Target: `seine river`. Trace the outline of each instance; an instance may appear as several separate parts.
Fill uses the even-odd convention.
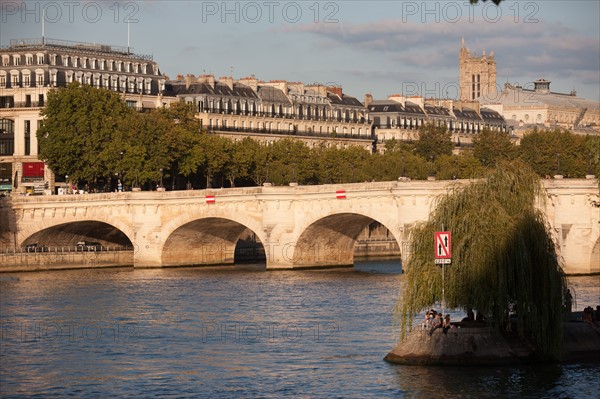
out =
[[[393,310],[402,277],[395,262],[362,263],[354,269],[264,272],[247,268],[209,268],[146,270],[116,269],[0,274],[0,393],[1,397],[164,398],[169,397],[250,398],[597,398],[600,363],[517,367],[481,367],[475,368],[399,366],[386,363],[382,358],[394,347]],[[600,303],[600,277],[571,277],[570,282],[575,289],[578,310]]]

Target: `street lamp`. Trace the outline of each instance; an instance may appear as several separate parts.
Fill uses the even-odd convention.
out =
[[[433,158],[434,158],[433,154],[430,154],[429,159],[430,157],[430,176],[433,177],[434,175],[434,171],[433,166],[434,166],[433,162]]]
[[[402,172],[401,176],[404,177],[405,177],[405,160],[403,156],[402,159]]]
[[[455,179],[459,179],[459,165],[458,156],[455,160]]]
[[[160,173],[160,181],[159,188],[164,189],[163,184],[163,168],[161,168],[159,169]]]
[[[119,158],[120,156],[119,163],[119,171],[118,175],[117,188],[118,192],[124,191],[123,190],[123,184],[122,179],[123,181],[122,170],[122,165],[123,151],[119,151]]]
[[[562,154],[558,153],[557,154],[557,175],[558,175],[562,174],[560,172],[560,155]]]

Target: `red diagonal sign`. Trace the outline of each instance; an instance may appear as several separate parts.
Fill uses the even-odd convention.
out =
[[[448,230],[443,232],[435,232],[435,246],[434,251],[436,259],[451,259],[451,234]]]

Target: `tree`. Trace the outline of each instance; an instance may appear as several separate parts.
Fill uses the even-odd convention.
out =
[[[552,130],[542,130],[534,129],[529,133],[524,136],[519,147],[520,158],[528,164],[541,176],[551,176],[557,174],[561,174],[570,177],[584,177],[587,172],[589,161],[589,153],[585,148],[585,136],[580,136],[559,128]]]
[[[562,305],[566,287],[566,280],[559,263],[559,256],[543,213],[536,208],[535,202],[545,200],[539,177],[522,162],[500,162],[486,178],[455,190],[439,198],[437,207],[427,222],[419,224],[411,232],[411,253],[407,268],[401,297],[396,306],[403,338],[409,329],[415,314],[441,300],[442,283],[439,267],[434,264],[433,239],[435,231],[448,230],[452,232],[452,265],[445,269],[445,297],[449,308],[474,309],[486,316],[490,324],[498,329],[507,321],[509,308],[514,306],[519,317],[518,330],[530,338],[544,357],[554,360],[560,356],[562,339]]]
[[[443,155],[451,155],[454,146],[451,140],[451,133],[448,131],[446,126],[435,126],[431,124],[427,124],[422,126],[419,130],[419,138],[415,145],[416,152],[425,159],[431,159],[432,161]]]
[[[125,125],[129,123],[134,111],[125,104],[118,94],[107,90],[102,90],[74,82],[67,87],[49,91],[47,106],[40,112],[44,118],[37,135],[40,148],[40,156],[56,174],[69,175],[70,180],[76,181],[81,180],[93,181],[101,177],[109,178],[118,171],[119,153],[118,143],[122,141]]]
[[[500,160],[510,160],[515,158],[517,149],[511,141],[508,133],[499,131],[493,131],[485,127],[482,131],[473,138],[473,154],[483,166],[493,166]]]
[[[246,179],[251,177],[252,173],[256,166],[256,159],[258,152],[258,148],[260,145],[257,141],[249,137],[245,137],[244,139],[232,143],[231,150],[231,161],[227,165],[225,171],[226,176],[230,183],[231,187],[235,187],[235,181],[238,179]]]

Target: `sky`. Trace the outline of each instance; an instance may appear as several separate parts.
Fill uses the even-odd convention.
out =
[[[472,54],[494,53],[497,65],[497,83],[500,88],[507,82],[533,89],[533,82],[539,78],[551,80],[551,91],[566,93],[576,90],[579,96],[600,102],[600,0],[564,1],[503,1],[498,8],[490,1],[469,5],[468,0],[412,1],[262,1],[120,1],[112,0],[20,1],[0,0],[0,45],[7,46],[11,39],[41,38],[43,29],[46,38],[123,46],[129,45],[135,53],[152,55],[163,73],[174,79],[177,75],[211,73],[218,77],[231,75],[236,79],[252,75],[266,81],[279,79],[342,86],[344,92],[362,101],[365,93],[371,93],[375,99],[384,99],[391,94],[419,95],[441,98],[458,98],[458,55],[462,37]]]

